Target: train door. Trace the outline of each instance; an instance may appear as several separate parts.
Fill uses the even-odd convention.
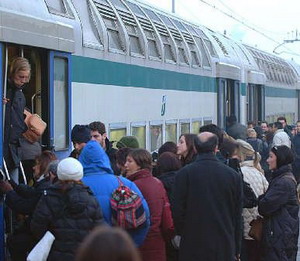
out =
[[[71,81],[70,77],[71,67],[71,55],[67,53],[57,52],[51,51],[49,54],[49,76],[50,74],[49,82],[50,114],[49,122],[50,127],[48,128],[49,134],[49,143],[51,147],[55,151],[59,158],[63,158],[68,156],[71,148],[70,138],[71,124]]]
[[[240,120],[240,83],[239,81],[221,78],[217,79],[218,83],[218,124],[221,128],[225,129],[226,125],[226,117],[231,115],[235,115],[236,116],[238,121]]]
[[[253,84],[249,84],[247,90],[247,117],[249,121],[257,122],[260,121],[264,120],[265,116],[265,95],[264,86],[262,85]]]

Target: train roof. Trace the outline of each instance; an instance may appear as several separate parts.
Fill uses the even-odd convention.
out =
[[[40,47],[57,50],[70,52],[74,52],[74,35],[72,26],[60,22],[50,14],[44,1],[38,0],[31,0],[29,5],[28,1],[18,0],[10,1],[12,0],[0,0],[0,41]]]
[[[121,57],[132,57],[137,60],[142,59],[155,63],[169,65],[175,68],[181,67],[181,72],[190,69],[200,69],[208,72],[215,70],[217,77],[223,77],[235,79],[248,78],[248,82],[263,84],[267,81],[288,84],[293,84],[299,81],[299,66],[292,64],[277,56],[235,41],[222,34],[213,31],[203,26],[191,23],[172,14],[159,10],[141,2],[130,0],[89,0],[85,1],[79,0],[31,0],[30,5],[24,0],[0,0],[0,41],[22,44],[69,52],[75,52],[84,48],[101,51],[103,58],[107,54],[114,54],[123,61]]]

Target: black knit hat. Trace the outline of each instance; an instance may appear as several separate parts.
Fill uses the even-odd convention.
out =
[[[71,132],[71,141],[77,143],[87,143],[91,138],[91,132],[87,125],[78,125],[78,124],[74,126]]]

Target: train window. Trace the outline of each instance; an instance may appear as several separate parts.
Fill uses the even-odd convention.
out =
[[[45,2],[50,13],[52,13],[58,15],[64,15],[69,16],[73,18],[74,17],[72,12],[70,9],[70,8],[64,0],[45,0]]]
[[[192,120],[192,133],[194,134],[198,134],[199,132],[199,130],[202,125],[202,120],[200,119],[194,119],[196,120]]]
[[[54,120],[54,146],[56,151],[62,150],[68,148],[69,145],[68,140],[69,140],[68,133],[68,112],[69,114],[68,107],[68,60],[64,58],[59,57],[55,57],[54,60]]]
[[[194,37],[195,40],[202,55],[202,65],[205,67],[211,67],[210,64],[209,59],[206,52],[203,41],[198,37]]]
[[[118,12],[126,28],[130,41],[130,52],[131,54],[135,54],[144,55],[143,49],[141,45],[140,34],[139,34],[137,25],[135,20],[133,16],[130,12],[117,9]]]
[[[147,39],[148,45],[148,53],[150,58],[153,58],[160,59],[161,56],[159,52],[158,44],[158,40],[154,31],[153,27],[151,23],[148,19],[147,17],[138,6],[130,2],[126,2],[130,7],[136,14],[138,20],[144,32]]]
[[[165,129],[166,139],[164,140],[168,141],[172,141],[176,143],[177,141],[177,123],[166,123]]]
[[[122,137],[126,136],[126,124],[110,124],[109,127],[109,135],[110,141],[114,142],[114,145],[116,145],[116,142],[113,141],[119,141]]]
[[[141,125],[137,124],[138,125],[132,125],[131,128],[131,135],[136,137],[139,143],[140,148],[146,148],[146,128],[145,124]]]
[[[119,31],[119,27],[117,21],[116,15],[112,9],[108,4],[102,3],[101,4],[94,0],[94,3],[100,14],[105,24],[107,30],[108,38],[108,43],[109,49],[110,51],[115,50],[125,51],[125,46],[123,42],[122,41]]]
[[[183,121],[181,122],[180,123],[180,134],[189,133],[190,133],[190,122],[188,121]]]
[[[203,125],[213,124],[212,123],[212,119],[210,118],[205,119],[204,117],[204,121]]]
[[[156,150],[161,147],[161,146],[163,142],[163,136],[162,129],[162,125],[150,125],[150,131],[151,151],[152,152]]]
[[[166,27],[162,22],[158,16],[152,11],[147,9],[143,9],[152,20],[153,18],[153,22],[160,36],[163,43],[165,61],[173,63],[176,62],[175,56],[175,52],[172,47],[171,43],[172,43],[169,33]]]

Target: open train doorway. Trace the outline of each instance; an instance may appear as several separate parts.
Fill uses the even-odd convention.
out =
[[[220,78],[218,80],[217,78],[218,90],[217,88],[218,96],[218,125],[223,129],[227,128],[226,127],[226,119],[228,116],[235,115],[237,119],[238,123],[240,120],[240,81],[228,79]]]
[[[252,84],[248,84],[247,91],[247,117],[248,121],[252,121],[256,123],[257,123],[264,120],[265,116],[265,90],[263,85]]]

